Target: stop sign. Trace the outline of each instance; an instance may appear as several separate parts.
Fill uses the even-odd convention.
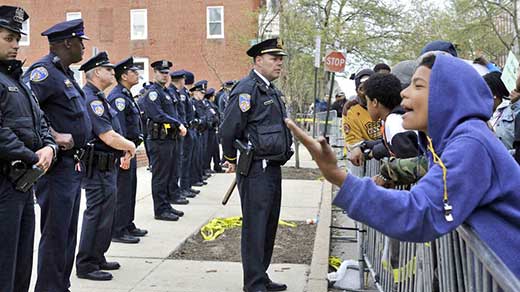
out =
[[[339,51],[331,51],[326,54],[325,59],[325,71],[331,72],[340,73],[344,72],[346,64],[346,59],[345,54]]]

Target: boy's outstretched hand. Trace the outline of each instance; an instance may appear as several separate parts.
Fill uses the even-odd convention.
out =
[[[324,137],[320,137],[316,140],[307,134],[290,119],[286,117],[285,122],[287,126],[298,140],[306,147],[316,162],[319,168],[326,179],[335,185],[341,187],[347,176],[346,172],[337,166],[337,160],[336,155]]]

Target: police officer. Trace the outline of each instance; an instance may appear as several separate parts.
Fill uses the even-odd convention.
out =
[[[29,90],[20,79],[22,72],[22,62],[16,60],[21,34],[25,34],[22,30],[22,23],[30,17],[21,7],[5,6],[0,6],[0,136],[0,234],[2,234],[2,242],[0,249],[0,291],[28,291],[32,269],[34,233],[35,226],[33,193],[32,187],[25,191],[17,187],[15,173],[24,172],[33,167],[37,167],[46,172],[56,156],[57,147],[50,133],[46,122],[35,98]]]
[[[230,80],[225,82],[224,83],[221,90],[219,95],[218,96],[218,108],[220,116],[222,117],[224,116],[225,108],[226,108],[229,101],[229,94],[231,90],[235,83],[235,81],[234,80]]]
[[[193,176],[193,181],[192,185],[198,187],[208,184],[204,181],[208,178],[204,170],[204,165],[206,157],[207,133],[207,114],[206,107],[204,104],[204,96],[207,84],[207,80],[203,80],[196,82],[190,90],[193,96],[193,101],[197,123],[197,143],[195,151],[197,152]]]
[[[249,167],[247,176],[237,174],[237,182],[240,195],[243,218],[241,244],[242,262],[244,274],[244,291],[282,291],[287,289],[286,285],[273,282],[266,273],[269,266],[273,250],[280,210],[281,196],[281,166],[292,157],[292,137],[284,122],[287,115],[282,93],[271,83],[280,76],[283,62],[283,58],[286,54],[279,38],[265,40],[251,47],[246,53],[254,59],[254,66],[250,74],[240,81],[231,92],[229,102],[221,129],[223,147],[226,163],[229,167],[228,172],[235,172],[237,159],[236,154],[235,139],[241,140],[244,145],[251,143],[254,149],[253,161]],[[240,173],[246,169],[239,169]]]
[[[148,162],[147,170],[151,172],[151,159],[149,155],[149,149],[147,136],[147,132],[145,128],[148,119],[144,110],[145,106],[144,101],[145,99],[143,94],[147,89],[150,85],[145,83],[143,83],[143,88],[141,88],[137,97],[137,103],[140,109],[141,124],[143,125],[143,142]]]
[[[113,109],[117,111],[117,117],[121,126],[122,134],[125,138],[133,142],[137,148],[143,141],[143,130],[140,113],[140,109],[131,93],[130,89],[139,82],[139,68],[134,65],[133,57],[129,57],[115,65],[114,70],[117,83],[108,96],[107,99]],[[128,170],[118,169],[116,208],[112,238],[112,242],[129,243],[135,243],[139,242],[139,237],[145,236],[149,231],[137,228],[134,222],[137,185],[137,160],[135,156],[130,162],[130,167]]]
[[[144,109],[148,119],[147,126],[150,155],[152,163],[152,194],[154,205],[155,220],[177,221],[184,213],[171,207],[169,200],[171,198],[170,183],[174,174],[173,153],[174,153],[175,141],[178,135],[185,136],[186,130],[176,113],[173,101],[165,86],[168,80],[169,74],[169,68],[172,67],[172,62],[165,60],[161,60],[150,64],[154,70],[154,76],[155,82],[151,84],[143,94],[143,99]],[[184,198],[178,198],[177,203],[182,203],[186,204],[189,202]]]
[[[206,91],[204,98],[208,105],[207,110],[208,120],[209,124],[208,129],[208,146],[207,144],[208,159],[206,162],[206,167],[210,173],[219,173],[223,172],[220,163],[220,153],[218,140],[217,135],[217,131],[220,122],[220,118],[217,105],[215,103],[215,90],[211,88]],[[211,170],[211,161],[213,161],[213,170]]]
[[[52,169],[37,183],[36,194],[41,210],[41,236],[38,252],[38,274],[35,291],[66,291],[70,286],[69,280],[74,260],[83,168],[81,164],[81,155],[90,137],[92,128],[88,114],[85,109],[85,99],[83,91],[74,78],[74,74],[69,66],[82,60],[84,50],[83,39],[89,39],[85,36],[83,22],[81,18],[56,24],[42,33],[49,41],[50,53],[34,63],[27,71],[24,77],[24,82],[28,83],[36,95],[50,125],[52,134],[61,150],[58,158]]]
[[[100,52],[82,65],[80,70],[85,72],[87,82],[83,89],[86,96],[86,108],[92,123],[93,145],[89,148],[85,159],[86,175],[83,180],[87,202],[83,217],[81,237],[76,262],[77,277],[85,279],[94,280],[112,280],[112,274],[101,270],[115,270],[121,266],[116,262],[107,262],[104,254],[110,246],[117,193],[117,173],[119,158],[121,157],[120,167],[127,170],[130,166],[130,160],[134,157],[136,149],[134,142],[127,140],[121,135],[122,131],[117,117],[117,111],[110,106],[103,92],[107,88],[114,82],[114,65],[110,63],[106,52]]]
[[[187,133],[185,137],[183,137],[180,147],[182,151],[180,157],[181,166],[180,177],[180,191],[182,197],[193,198],[201,191],[191,189],[190,171],[191,173],[191,161],[193,157],[194,137],[195,133],[192,127],[194,118],[194,108],[189,94],[185,86],[185,78],[186,72],[183,70],[179,70],[170,73],[171,79],[171,87],[175,90],[175,94],[178,96],[179,104],[182,108],[184,125],[187,129]]]

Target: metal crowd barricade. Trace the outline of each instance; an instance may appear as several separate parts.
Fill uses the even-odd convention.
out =
[[[520,291],[520,281],[504,264],[496,255],[478,236],[469,226],[464,225],[432,242],[424,243],[401,242],[386,236],[372,228],[357,222],[360,272],[359,276],[362,289],[366,287],[368,280],[366,273],[370,275],[377,290],[383,292],[408,292],[412,291],[431,292],[439,291],[443,292],[490,291],[494,292],[503,291]],[[375,176],[379,171],[379,162],[372,160],[365,162],[364,167],[347,166],[351,174],[359,176]]]
[[[344,138],[342,128],[342,119],[337,117],[337,114],[336,110],[330,110],[329,115],[327,130],[327,135],[329,138],[329,144],[334,148],[336,152],[338,157],[343,157]],[[323,134],[327,112],[325,111],[316,113],[316,117],[314,127],[316,129],[315,133],[315,137],[321,136]]]

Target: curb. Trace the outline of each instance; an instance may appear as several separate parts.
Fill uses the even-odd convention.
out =
[[[304,291],[313,292],[328,292],[328,284],[327,277],[329,261],[330,245],[330,227],[332,216],[331,217],[332,184],[323,180],[322,185],[321,200],[319,212],[319,219],[317,227],[310,269],[306,290]]]

